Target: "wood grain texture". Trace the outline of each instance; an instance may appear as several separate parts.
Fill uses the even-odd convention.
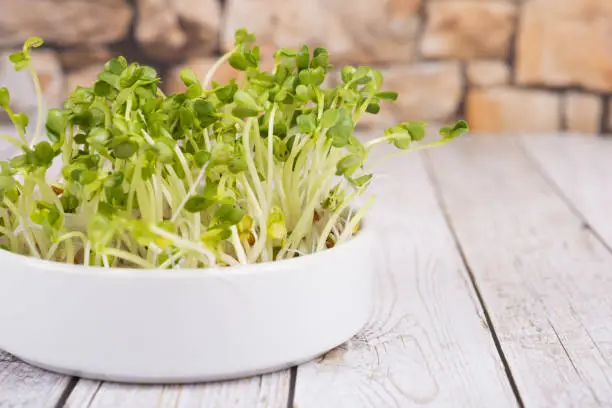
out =
[[[563,201],[513,139],[497,137],[468,137],[447,148],[428,152],[435,181],[439,184],[442,200],[470,267],[475,277],[526,407],[583,407],[612,406],[612,255]]]
[[[66,405],[67,408],[164,408],[168,407],[177,408],[286,408],[289,392],[289,370],[280,372],[241,380],[203,384],[157,386],[151,385],[130,385],[84,380],[78,382]]]
[[[557,136],[523,137],[522,142],[530,157],[554,183],[572,203],[593,229],[604,239],[608,246],[612,247],[612,138],[580,135],[565,135],[561,137]]]
[[[11,355],[0,350],[0,408],[41,408],[54,407],[62,395],[70,380],[70,377],[56,374],[34,367],[22,362]]]
[[[369,222],[377,227],[380,239],[380,268],[378,272],[377,307],[367,328],[355,338],[317,361],[299,367],[296,386],[295,406],[299,408],[420,407],[513,407],[516,402],[483,316],[479,303],[436,201],[419,155],[414,154],[389,160],[380,168],[373,190],[378,196],[377,203],[369,216]]]

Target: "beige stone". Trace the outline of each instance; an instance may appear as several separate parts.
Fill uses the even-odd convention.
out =
[[[608,133],[612,133],[612,97],[608,98],[606,102],[607,102],[606,106],[604,108],[604,115],[607,115],[607,121],[605,117],[604,120],[604,124],[606,127],[604,130]]]
[[[220,21],[220,4],[215,0],[138,0],[139,17],[136,28],[136,38],[144,52],[151,57],[164,60],[179,60],[188,55],[203,55],[210,54],[216,48]]]
[[[560,96],[552,92],[536,90],[520,89],[502,87],[479,90],[473,90],[468,93],[466,104],[467,121],[474,132],[547,132],[558,131],[560,127]]]
[[[612,0],[531,0],[524,5],[517,45],[517,82],[524,84],[533,84],[553,86],[565,86],[576,85],[599,91],[612,91],[612,46],[610,40],[612,33]]]
[[[58,54],[63,68],[66,70],[78,70],[98,63],[101,67],[114,56],[108,48],[108,47],[100,45],[101,46],[79,46],[72,48],[58,50]]]
[[[383,89],[398,92],[399,96],[395,102],[381,104],[381,111],[376,115],[365,114],[360,124],[361,127],[385,127],[393,125],[398,122],[414,120],[422,120],[435,123],[443,123],[455,118],[461,100],[464,83],[459,63],[454,62],[429,62],[412,65],[395,66],[381,70],[384,77]]]
[[[510,79],[510,70],[507,64],[502,61],[474,60],[476,61],[470,61],[467,66],[467,77],[470,85],[478,87],[488,87],[508,84]]]
[[[601,117],[603,113],[603,105],[601,97],[596,95],[576,92],[569,92],[565,95],[564,104],[564,111],[567,130],[575,132],[594,134],[599,132],[601,121]]]
[[[367,63],[408,61],[412,59],[419,23],[418,11],[420,0],[356,0],[349,2],[342,0],[321,0],[299,1],[275,0],[227,0],[225,21],[222,33],[222,47],[227,50],[233,46],[235,29],[246,27],[256,34],[264,52],[271,53],[277,47],[291,47],[296,48],[304,44],[312,46],[323,46],[328,49],[333,61],[337,63]]]
[[[62,45],[89,44],[98,44],[118,41],[127,35],[132,15],[132,10],[126,0],[99,0],[95,1],[81,0],[39,0],[35,1],[15,0],[3,0],[0,6],[0,47],[20,46],[28,37],[36,35],[49,42]]]
[[[421,45],[421,52],[425,57],[436,58],[507,58],[517,9],[513,4],[498,2],[486,2],[478,0],[458,1],[433,2],[427,5],[428,21]]]
[[[13,68],[13,64],[8,60],[9,51],[0,55],[0,84],[8,88],[11,95],[11,108],[16,112],[23,112],[29,115],[32,120],[36,114],[37,108],[37,98],[33,82],[30,74],[28,70],[16,72]],[[60,64],[57,55],[54,51],[42,49],[36,49],[32,54],[32,63],[37,73],[43,94],[44,109],[61,106],[64,79]],[[2,121],[7,121],[9,117],[3,114]]]
[[[91,87],[97,80],[98,75],[103,71],[103,66],[96,64],[91,66],[83,68],[79,70],[70,72],[66,76],[65,80],[64,97],[69,96],[78,86],[85,87]]]

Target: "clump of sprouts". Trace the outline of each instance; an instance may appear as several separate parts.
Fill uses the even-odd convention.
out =
[[[38,96],[38,116],[32,133],[27,115],[11,111],[9,90],[0,87],[0,104],[15,125],[19,137],[0,135],[1,139],[18,147],[21,154],[0,163],[0,244],[3,250],[54,261],[106,267],[175,268],[202,268],[275,261],[324,250],[350,239],[359,229],[359,223],[372,201],[359,208],[353,208],[354,200],[366,190],[372,177],[363,170],[370,149],[386,141],[405,151],[444,144],[468,130],[464,121],[440,130],[441,138],[430,144],[418,144],[425,136],[424,122],[404,122],[386,130],[383,136],[363,144],[354,136],[354,128],[362,115],[379,113],[381,101],[395,101],[397,93],[382,91],[383,77],[376,68],[347,66],[341,69],[342,84],[328,88],[322,86],[331,67],[326,49],[278,49],[272,73],[261,69],[254,36],[243,29],[236,31],[235,45],[201,81],[189,68],[179,73],[187,91],[165,96],[159,88],[160,79],[155,69],[118,57],[107,62],[92,87],[77,87],[60,109],[43,110],[40,85],[29,52],[43,43],[41,38],[29,38],[22,50],[9,56],[16,70],[29,70]],[[242,80],[221,84],[211,80],[215,69],[225,63],[244,73]],[[61,161],[61,174],[56,177],[46,174],[54,161]]]

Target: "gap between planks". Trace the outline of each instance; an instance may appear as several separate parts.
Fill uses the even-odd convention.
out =
[[[370,221],[379,231],[380,244],[377,248],[380,258],[377,285],[377,307],[367,328],[354,339],[320,359],[298,367],[295,401],[298,408],[334,408],[435,406],[440,407],[512,407],[517,403],[489,330],[482,308],[437,202],[433,188],[429,181],[420,154],[398,157],[382,164],[372,189],[379,197],[370,215]],[[384,148],[381,155],[390,150]]]
[[[526,406],[570,406],[591,407],[612,405],[612,325],[612,300],[609,295],[612,291],[612,255],[591,230],[583,228],[583,223],[523,152],[515,139],[497,137],[467,137],[448,149],[439,149],[428,153],[453,227],[478,284],[518,387]],[[593,189],[593,200],[610,186],[604,184]]]

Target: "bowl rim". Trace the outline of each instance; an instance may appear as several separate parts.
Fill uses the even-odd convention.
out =
[[[44,268],[51,272],[84,276],[115,277],[148,278],[146,277],[165,278],[226,277],[235,276],[267,274],[280,267],[292,265],[296,267],[307,264],[322,256],[330,256],[341,251],[346,251],[351,247],[356,246],[361,242],[370,238],[374,231],[363,218],[360,222],[359,233],[340,245],[317,252],[294,258],[250,264],[240,264],[226,267],[200,268],[163,269],[155,268],[151,269],[122,267],[118,268],[106,268],[102,266],[88,266],[77,264],[71,264],[37,258],[21,254],[17,254],[0,248],[0,262],[5,258],[12,258],[24,265],[37,269]]]

